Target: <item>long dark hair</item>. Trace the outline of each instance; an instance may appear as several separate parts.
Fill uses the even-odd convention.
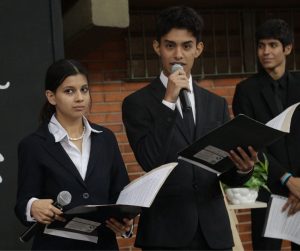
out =
[[[86,68],[81,64],[78,61],[70,59],[62,59],[60,60],[55,62],[51,65],[49,67],[46,74],[45,83],[45,91],[49,90],[55,93],[57,89],[63,82],[67,77],[74,75],[81,74],[85,76],[88,80],[88,74]],[[46,100],[46,101],[41,110],[39,119],[41,123],[49,122],[52,116],[55,112],[56,108]]]

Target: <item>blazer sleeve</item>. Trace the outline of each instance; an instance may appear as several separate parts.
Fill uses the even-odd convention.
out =
[[[146,100],[141,97],[130,97],[125,99],[122,106],[123,122],[125,126],[128,139],[136,158],[138,162],[145,171],[149,171],[154,168],[163,164],[166,163],[166,158],[170,148],[171,148],[171,140],[174,135],[174,131],[176,116],[176,112],[172,110],[163,104],[152,100]]]
[[[23,224],[28,225],[26,217],[26,207],[28,202],[30,198],[35,197],[39,198],[42,193],[43,181],[43,174],[38,162],[38,158],[39,152],[33,140],[32,136],[30,136],[25,139],[21,141],[18,147],[18,176],[17,197],[15,209],[16,216],[18,217]]]

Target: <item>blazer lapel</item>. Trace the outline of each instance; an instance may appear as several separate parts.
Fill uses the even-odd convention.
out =
[[[196,126],[195,139],[197,139],[201,137],[202,136],[203,126],[204,125],[203,121],[205,121],[205,119],[204,117],[206,113],[204,109],[208,104],[205,103],[207,103],[206,98],[203,91],[194,83],[193,82],[194,87],[193,85],[195,100],[196,118]]]
[[[85,186],[84,182],[81,176],[76,167],[64,149],[59,142],[56,143],[52,134],[50,134],[48,130],[47,125],[44,125],[38,133],[44,137],[46,138],[44,149],[48,152],[49,156],[50,155],[60,163],[63,168],[64,168],[77,179],[79,183]]]
[[[165,94],[166,89],[163,84],[159,78],[157,78],[149,84],[153,95],[158,102],[162,102],[163,99]],[[177,108],[175,109],[177,114],[176,119],[176,126],[178,130],[182,135],[185,140],[190,144],[192,143],[192,141],[189,137],[189,133],[186,131],[186,127],[184,126],[184,122],[182,117]]]
[[[101,153],[104,153],[105,151],[101,149],[106,146],[105,145],[103,141],[102,133],[91,133],[91,147],[88,165],[87,167],[87,171],[86,175],[85,180],[88,180],[88,177],[92,174],[94,169],[96,166],[97,162],[99,162],[99,158],[101,158]],[[101,164],[101,161],[100,162]]]

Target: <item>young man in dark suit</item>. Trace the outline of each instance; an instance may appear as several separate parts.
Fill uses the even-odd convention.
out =
[[[253,76],[243,81],[237,85],[233,101],[233,111],[235,115],[242,113],[247,115],[259,121],[265,123],[277,115],[284,109],[300,101],[300,74],[287,71],[286,66],[286,57],[291,53],[292,47],[293,37],[288,25],[285,21],[278,19],[269,19],[258,28],[256,33],[257,53],[261,68],[259,72]],[[300,187],[300,161],[299,157],[300,153],[300,131],[299,123],[300,114],[296,110],[293,118],[291,131],[288,135],[266,148],[266,152],[269,164],[268,186],[273,193],[289,196],[288,206],[292,213],[299,209]],[[252,209],[252,241],[254,250],[281,250],[281,240],[261,237],[265,218],[266,209]],[[270,195],[265,189],[260,189],[258,200],[268,202]],[[300,247],[293,244],[292,247],[299,250]]]
[[[147,86],[127,97],[123,104],[123,120],[129,141],[137,160],[143,169],[147,171],[166,163],[177,161],[178,152],[206,133],[229,120],[227,104],[224,98],[219,97],[198,86],[192,81],[191,70],[195,59],[201,55],[203,48],[201,33],[203,24],[202,19],[195,10],[187,7],[172,7],[160,12],[157,23],[157,36],[153,43],[153,48],[161,60],[163,69],[160,75]],[[228,216],[219,184],[219,180],[232,185],[241,185],[251,176],[251,171],[256,160],[256,152],[250,147],[251,156],[248,156],[240,147],[237,151],[231,151],[230,155],[237,168],[220,176],[180,160],[178,165],[170,175],[150,208],[143,211],[140,218],[136,242],[136,246],[146,249],[174,250],[183,250],[193,249],[202,250],[231,249],[233,245],[232,236]],[[187,89],[192,108],[189,112],[182,108],[179,94],[182,89]],[[171,71],[173,64],[180,64],[183,68]],[[186,120],[190,114],[192,120],[191,124]]]

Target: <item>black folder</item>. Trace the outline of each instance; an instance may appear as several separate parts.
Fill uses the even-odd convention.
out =
[[[81,218],[86,220],[95,221],[101,223],[105,223],[105,221],[111,218],[114,218],[122,223],[124,218],[132,219],[138,215],[141,211],[143,207],[127,205],[111,204],[106,205],[83,205],[75,207],[64,212],[63,216],[66,220],[66,222],[55,221],[48,226],[50,228],[60,228],[65,226],[70,221],[74,218]]]
[[[98,234],[99,228],[103,223],[105,226],[105,221],[111,218],[114,218],[121,222],[126,218],[131,219],[137,216],[141,211],[142,207],[137,206],[114,204],[110,204],[106,205],[84,205],[75,207],[64,212],[63,216],[66,220],[65,222],[55,221],[48,225],[46,229],[45,228],[45,233],[70,238],[94,242],[98,242]],[[52,231],[56,231],[56,233]]]
[[[79,217],[80,217],[92,220],[96,220],[100,222],[104,222],[108,219],[110,218],[114,218],[122,222],[124,218],[126,218],[131,219],[135,217],[141,212],[142,208],[143,207],[137,206],[127,205],[113,204],[110,204],[106,205],[86,205],[78,206],[69,210],[65,212],[64,213],[64,217],[68,218]]]
[[[178,153],[179,157],[178,159],[181,159],[215,173],[219,175],[229,170],[234,167],[233,162],[228,158],[230,150],[235,150],[239,146],[243,148],[248,153],[248,146],[252,146],[257,151],[271,144],[286,134],[285,132],[278,130],[272,128],[247,116],[243,114],[240,114],[228,122],[210,132],[193,143],[189,146]]]

